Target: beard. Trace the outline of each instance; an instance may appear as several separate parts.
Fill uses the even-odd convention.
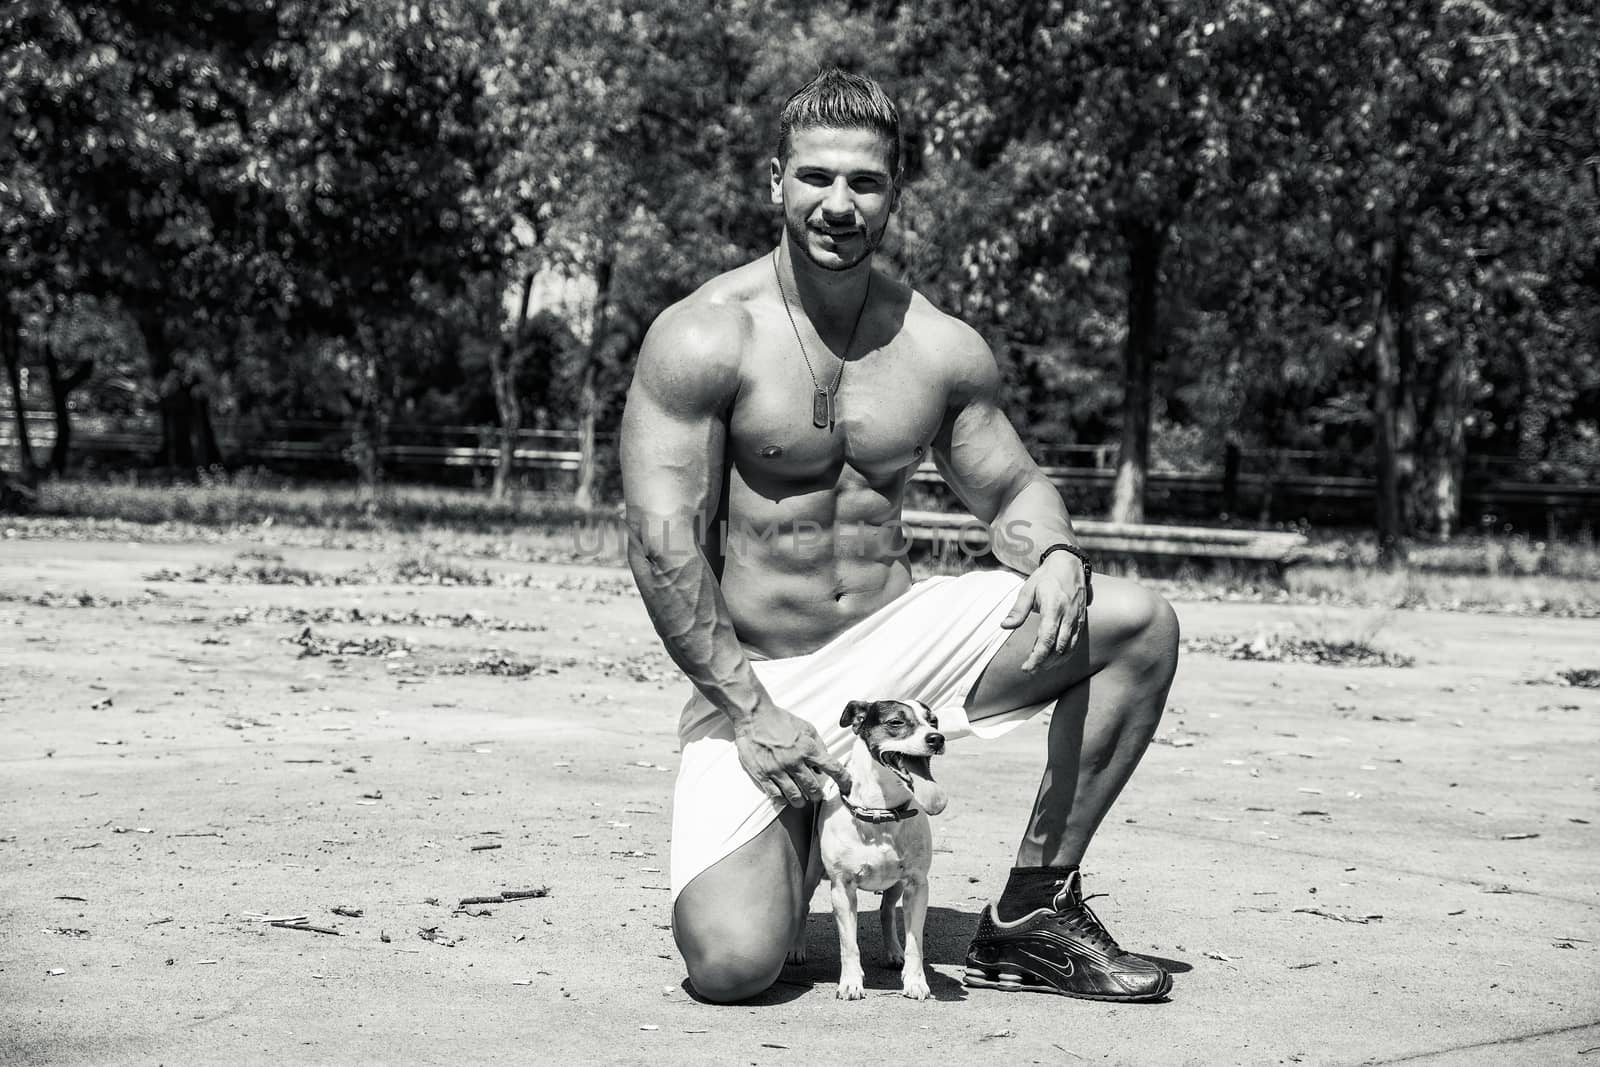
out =
[[[842,272],[852,269],[871,257],[883,242],[890,221],[887,216],[876,231],[864,230],[860,253],[845,261],[837,263],[820,261],[813,253],[810,242],[812,234],[805,219],[797,220],[785,213],[784,221],[785,229],[791,243],[792,250],[800,250],[811,264],[820,269],[832,272]]]

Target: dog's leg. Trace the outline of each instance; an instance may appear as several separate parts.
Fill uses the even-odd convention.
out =
[[[786,963],[798,965],[805,964],[808,959],[807,947],[808,921],[809,913],[802,913],[799,919],[796,931],[789,950],[786,955]]]
[[[903,884],[898,882],[883,893],[879,911],[886,964],[891,967],[901,966],[904,962],[904,953],[895,918],[895,908],[902,896]]]
[[[857,937],[857,894],[853,885],[836,881],[831,885],[831,896],[840,943],[841,970],[837,993],[838,999],[855,1000],[864,999],[863,974]]]
[[[905,928],[905,955],[902,971],[902,996],[920,1000],[929,998],[930,990],[926,979],[923,956],[923,931],[928,899],[928,887],[926,881],[908,880],[904,885],[903,905]]]

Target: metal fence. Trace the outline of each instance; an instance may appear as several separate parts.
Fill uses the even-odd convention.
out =
[[[1352,469],[1350,456],[1339,452],[1283,449],[1239,449],[1235,456],[1202,470],[1151,469],[1146,480],[1151,513],[1176,518],[1214,518],[1265,523],[1305,519],[1321,523],[1366,523],[1376,488],[1372,476],[1327,472]],[[1466,523],[1510,521],[1523,528],[1570,527],[1600,524],[1600,470],[1578,484],[1549,481],[1549,472],[1513,459],[1473,457],[1464,478],[1462,510]],[[339,422],[253,421],[218,430],[225,464],[233,468],[258,467],[290,474],[345,478],[354,473],[353,427]],[[498,427],[393,424],[380,453],[387,468],[405,477],[473,484],[488,480],[498,460]],[[103,468],[153,464],[161,449],[160,425],[156,416],[93,416],[73,420],[73,461]],[[1116,445],[1035,443],[1031,449],[1046,475],[1072,495],[1074,509],[1091,514],[1108,504],[1116,473]],[[517,433],[512,474],[532,488],[560,489],[580,464],[578,433],[566,430],[525,430]],[[28,413],[29,438],[38,462],[47,456],[56,432],[52,415]],[[939,504],[947,494],[932,462],[925,462],[912,477],[927,490],[928,502]],[[16,464],[14,420],[0,420],[0,453]],[[614,450],[615,434],[597,434],[596,445],[603,454]]]

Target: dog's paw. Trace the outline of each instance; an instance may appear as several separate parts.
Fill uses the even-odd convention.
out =
[[[920,973],[903,974],[901,996],[916,1000],[927,1000],[930,995],[930,989],[924,975]]]
[[[836,997],[842,1000],[862,1000],[865,996],[863,978],[862,974],[857,973],[853,975],[843,974],[838,984]]]
[[[905,960],[904,952],[902,947],[897,945],[887,945],[885,948],[885,965],[892,968],[903,966]]]
[[[806,947],[802,944],[791,948],[786,955],[786,963],[797,965],[806,963],[808,958]]]

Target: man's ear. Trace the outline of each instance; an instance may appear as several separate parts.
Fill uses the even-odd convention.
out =
[[[772,157],[769,164],[770,176],[770,192],[771,202],[775,205],[781,205],[783,201],[782,185],[783,181],[783,163],[778,157]]]
[[[868,701],[851,700],[846,706],[841,716],[840,727],[852,727],[861,713],[872,706]]]

